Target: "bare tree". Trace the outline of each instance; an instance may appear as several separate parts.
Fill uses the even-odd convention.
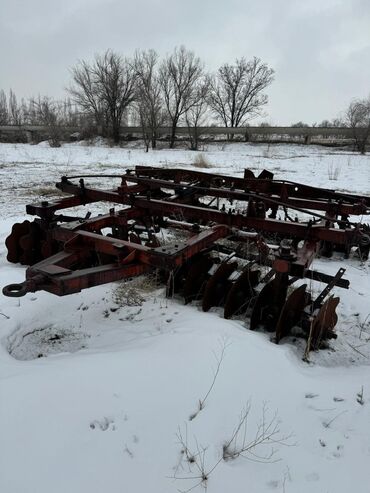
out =
[[[37,113],[37,109],[36,104],[34,99],[29,99],[28,102],[27,109],[26,107],[24,118],[25,116],[25,122],[28,124],[32,125],[36,125],[39,123]]]
[[[188,129],[191,150],[198,150],[200,136],[201,136],[201,127],[204,123],[209,106],[208,105],[208,100],[210,84],[210,80],[208,76],[205,76],[196,83],[194,93],[194,105],[189,108],[185,115],[186,122]]]
[[[9,122],[9,115],[7,102],[7,98],[5,93],[2,89],[0,92],[0,125],[7,125]]]
[[[71,72],[73,80],[73,84],[67,89],[75,103],[79,105],[85,112],[93,114],[97,125],[103,125],[103,116],[104,112],[98,97],[97,81],[94,75],[92,66],[82,59],[75,67],[72,67]]]
[[[61,147],[61,142],[62,132],[61,127],[64,122],[62,117],[63,113],[63,104],[55,101],[47,97],[40,97],[36,100],[32,100],[32,104],[35,110],[37,123],[43,125],[48,129],[49,135],[49,142],[51,147]]]
[[[370,97],[367,99],[360,99],[352,101],[347,110],[346,115],[346,121],[349,127],[352,128],[357,150],[362,154],[366,154],[366,146],[370,133]]]
[[[162,63],[160,67],[160,81],[163,92],[163,95],[171,126],[170,147],[174,147],[177,126],[180,119],[195,103],[196,84],[203,74],[203,68],[200,60],[192,51],[188,51],[183,45],[179,48],[175,48],[174,53],[166,58]]]
[[[72,68],[73,85],[68,89],[73,99],[82,109],[93,114],[97,124],[104,127],[106,123],[110,123],[112,130],[112,135],[115,142],[119,142],[120,128],[123,116],[128,107],[134,101],[136,94],[136,76],[133,64],[130,60],[121,58],[118,54],[108,49],[103,55],[96,55],[94,61],[91,65],[84,61],[80,61],[76,67]]]
[[[73,105],[71,100],[69,98],[65,99],[61,102],[61,109],[63,124],[68,126],[77,127],[79,124],[79,116],[75,105]]]
[[[22,123],[22,115],[20,106],[18,104],[17,99],[15,93],[11,90],[10,89],[9,98],[9,112],[11,123],[14,125],[21,125]]]
[[[212,80],[209,102],[211,107],[218,118],[222,121],[225,126],[232,128],[242,126],[249,120],[261,114],[263,107],[268,103],[268,96],[262,92],[271,84],[274,78],[274,70],[270,68],[258,58],[255,57],[251,60],[247,62],[245,58],[237,59],[234,65],[225,64],[220,67]]]
[[[28,108],[27,101],[22,97],[19,107],[20,107],[20,111],[22,120],[22,124],[26,124],[27,122],[27,118]]]
[[[96,56],[93,72],[96,78],[99,100],[103,102],[106,106],[112,128],[112,135],[115,143],[119,143],[121,122],[124,113],[136,97],[136,73],[132,62],[128,58],[123,59],[117,54],[109,50],[102,56]]]
[[[135,59],[135,70],[137,78],[137,97],[136,108],[141,126],[143,131],[143,136],[147,152],[149,147],[149,142],[151,142],[152,149],[156,148],[158,133],[158,128],[165,122],[165,115],[163,109],[163,100],[159,75],[157,71],[158,55],[154,50],[136,52]]]
[[[107,118],[107,113],[106,108],[100,99],[99,96],[97,80],[94,74],[92,65],[90,65],[85,61],[80,61],[76,66],[71,69],[73,84],[67,89],[71,96],[73,101],[88,115],[92,115],[97,126],[102,128],[104,134],[108,123]]]

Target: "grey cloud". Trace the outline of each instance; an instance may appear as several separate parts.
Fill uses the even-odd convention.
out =
[[[0,55],[1,59],[0,88],[7,90],[11,87],[20,95],[27,97],[40,93],[61,97],[69,81],[68,69],[79,59],[91,59],[94,54],[110,48],[130,57],[136,49],[154,48],[163,56],[177,45],[184,44],[199,55],[210,70],[214,70],[222,63],[243,56],[258,56],[276,69],[276,79],[269,91],[268,119],[274,123],[287,124],[297,120],[312,122],[334,117],[348,104],[352,97],[364,97],[370,92],[370,67],[368,63],[370,51],[370,3],[366,0],[311,0],[307,2],[288,0],[263,0],[258,2],[249,0],[188,0],[184,2],[172,0],[109,0],[72,0],[57,1],[35,0],[31,1],[0,0]]]

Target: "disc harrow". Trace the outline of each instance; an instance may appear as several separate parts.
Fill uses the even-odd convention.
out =
[[[274,180],[272,173],[265,170],[257,177],[249,170],[239,177],[179,169],[168,169],[138,166],[119,175],[93,175],[62,177],[55,187],[69,195],[57,200],[26,205],[26,211],[36,219],[15,224],[6,241],[8,262],[28,265],[25,282],[3,287],[3,295],[15,297],[42,290],[61,296],[78,292],[85,288],[140,275],[156,270],[165,284],[167,296],[182,297],[186,304],[196,302],[205,312],[213,309],[222,310],[225,318],[238,317],[252,330],[260,329],[273,333],[276,343],[291,335],[306,337],[310,350],[326,346],[326,341],[334,337],[339,297],[330,294],[334,287],[348,288],[350,282],[342,277],[346,269],[341,269],[333,276],[310,269],[316,255],[330,255],[334,252],[363,259],[368,257],[370,245],[369,227],[353,220],[357,216],[370,214],[370,198],[281,180]],[[64,215],[61,211],[102,201],[117,204],[118,210],[111,208],[103,215]],[[89,186],[87,180],[120,180],[114,188],[106,189]],[[312,299],[307,281],[319,281],[324,287],[316,299]]]

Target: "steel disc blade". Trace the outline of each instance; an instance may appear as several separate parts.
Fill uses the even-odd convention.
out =
[[[263,313],[265,309],[269,305],[273,292],[273,287],[272,285],[273,281],[271,281],[265,285],[260,292],[257,298],[254,306],[252,312],[250,322],[250,329],[255,330],[262,321],[263,317]]]
[[[215,261],[208,255],[199,255],[194,258],[187,273],[184,285],[183,295],[185,300],[185,304],[189,303],[196,299],[200,299],[202,297],[205,285],[208,278],[208,272],[211,268]]]
[[[264,286],[258,296],[251,315],[250,328],[251,330],[255,330],[258,325],[263,325],[265,329],[271,332],[275,331],[280,314],[286,298],[288,282],[288,275],[286,274],[281,275],[275,274],[275,278]]]
[[[12,228],[11,234],[6,238],[5,243],[8,250],[7,259],[10,262],[14,263],[18,263],[22,254],[22,249],[20,245],[20,238],[28,233],[29,229],[30,221],[27,220],[21,223],[15,223]]]
[[[140,236],[135,233],[136,232],[131,232],[129,235],[129,240],[131,243],[140,244],[140,245],[142,244]]]
[[[226,296],[232,284],[228,281],[228,277],[236,270],[237,266],[237,262],[225,263],[227,262],[221,264],[215,273],[211,277],[208,281],[206,285],[203,298],[202,307],[203,311],[208,311],[211,307],[215,306],[219,306]]]
[[[311,329],[311,348],[316,349],[320,348],[321,341],[331,338],[334,334],[333,330],[338,320],[338,317],[336,313],[336,308],[339,304],[340,298],[331,296],[326,301],[322,306],[312,322]]]
[[[278,342],[284,337],[290,334],[291,329],[302,319],[303,311],[306,304],[307,297],[306,296],[306,290],[307,284],[303,284],[303,285],[297,288],[288,296],[282,309],[280,315],[276,328],[276,341]]]
[[[242,310],[246,309],[250,301],[255,295],[254,287],[258,284],[260,272],[259,270],[251,270],[247,267],[232,286],[226,298],[224,310],[224,318],[228,319]]]
[[[251,170],[246,168],[245,170],[244,168],[244,179],[254,179],[256,178],[254,174]]]
[[[200,258],[199,253],[193,257],[180,266],[172,272],[171,272],[167,282],[167,291],[166,293],[167,297],[171,297],[175,294],[183,291],[186,281],[189,272],[194,262],[195,262]]]

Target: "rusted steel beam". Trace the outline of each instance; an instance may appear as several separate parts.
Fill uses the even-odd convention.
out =
[[[320,272],[308,269],[306,269],[304,277],[306,278],[317,281],[323,283],[328,284],[333,282],[335,286],[337,286],[345,289],[349,289],[350,282],[346,279],[340,278],[342,277],[333,276]]]
[[[34,292],[42,289],[60,296],[77,292],[89,287],[141,274],[153,268],[159,268],[170,270],[182,265],[192,257],[212,244],[219,239],[225,237],[230,233],[229,228],[223,225],[217,225],[192,236],[187,240],[177,244],[154,248],[81,230],[76,230],[60,227],[54,229],[54,238],[64,242],[64,250],[28,268],[26,272],[26,282],[19,284],[13,284],[5,287],[2,292],[6,295],[15,297],[22,296],[28,292]],[[89,259],[92,253],[105,254],[112,258],[108,264],[81,268]],[[78,270],[73,270],[75,265],[79,266]]]
[[[321,224],[309,226],[300,223],[279,221],[274,219],[269,219],[254,217],[247,217],[241,214],[230,214],[212,209],[154,199],[148,200],[143,197],[119,193],[112,191],[103,191],[75,185],[65,179],[57,185],[65,192],[83,194],[84,198],[96,200],[104,200],[121,204],[133,205],[137,208],[145,209],[148,217],[153,215],[164,214],[175,219],[184,218],[193,222],[201,220],[225,225],[232,227],[254,229],[261,232],[281,234],[288,238],[307,239],[316,239],[346,246],[357,245],[362,233],[357,229],[340,229],[330,228]]]
[[[26,279],[25,284],[26,292],[32,292],[44,290],[56,295],[61,296],[79,292],[83,289],[115,281],[140,275],[150,270],[150,266],[144,264],[138,263],[123,265],[113,263],[100,266],[81,269],[75,271],[67,269],[59,271],[56,270],[55,274],[48,274],[45,272],[40,273],[41,269],[36,265],[26,270]],[[49,268],[50,272],[53,264],[49,263]],[[48,260],[53,263],[53,256]]]
[[[171,217],[184,219],[212,221],[219,224],[224,224],[230,227],[245,228],[254,229],[261,232],[275,233],[300,239],[304,239],[308,238],[331,242],[342,245],[347,245],[356,244],[360,232],[354,229],[342,229],[328,228],[321,225],[314,225],[310,226],[294,222],[286,222],[273,219],[267,219],[255,217],[247,217],[241,214],[229,214],[221,211],[160,200],[153,199],[149,200],[144,198],[130,195],[121,195],[116,192],[96,190],[84,187],[83,192],[88,198],[93,198],[97,200],[105,200],[125,204],[129,204],[146,210],[149,216],[155,214],[166,214]],[[71,193],[75,193],[79,187],[68,182],[59,184],[63,190]]]
[[[224,224],[230,227],[253,229],[260,232],[281,234],[287,237],[293,237],[299,239],[309,239],[329,241],[342,245],[355,244],[359,232],[353,229],[340,229],[328,228],[318,225],[309,226],[305,224],[253,217],[249,217],[239,214],[229,214],[216,210],[197,207],[185,204],[169,203],[165,201],[149,200],[139,197],[132,197],[129,201],[137,207],[146,209],[150,213],[154,214],[159,213],[172,217],[189,219],[190,218],[214,222],[220,224]]]
[[[160,267],[166,269],[172,269],[181,264],[191,257],[219,239],[227,236],[230,232],[229,227],[222,225],[216,225],[198,234],[194,235],[187,240],[171,246],[165,246],[154,248],[134,243],[124,240],[113,238],[82,230],[71,231],[63,227],[56,228],[53,234],[53,238],[57,240],[66,242],[65,247],[66,251],[95,251],[116,257],[118,262],[130,252],[135,251],[137,261],[156,267]]]
[[[128,208],[117,211],[118,212],[113,211],[108,214],[103,215],[91,218],[83,219],[63,224],[62,229],[73,231],[82,229],[88,231],[100,230],[109,227],[127,226],[128,221],[141,218],[145,215],[145,211],[128,207]]]
[[[86,198],[81,195],[73,195],[75,196],[58,199],[51,201],[44,201],[37,203],[30,204],[26,205],[26,213],[32,215],[36,215],[42,218],[47,219],[52,217],[57,210],[69,208],[90,203],[97,201],[95,200]]]
[[[202,196],[209,196],[229,199],[243,201],[247,202],[250,198],[263,202],[269,207],[277,206],[290,207],[302,212],[308,212],[311,210],[326,211],[332,214],[349,215],[357,215],[364,214],[368,211],[366,205],[362,203],[343,203],[342,199],[336,202],[330,202],[322,200],[315,200],[307,198],[296,198],[287,196],[283,199],[278,195],[274,194],[268,195],[265,193],[253,193],[253,186],[250,191],[236,190],[237,187],[230,189],[223,187],[217,188],[210,186],[206,187],[195,184],[188,185],[184,183],[178,183],[160,179],[136,176],[131,179],[141,184],[150,189],[158,189],[158,187],[169,189],[180,190],[182,187],[184,191],[191,191],[197,195]]]
[[[161,178],[172,179],[179,182],[183,181],[187,182],[196,179],[204,182],[208,180],[213,183],[218,182],[224,186],[232,186],[236,188],[243,189],[247,187],[251,190],[280,196],[283,188],[289,197],[296,197],[316,199],[325,199],[342,200],[348,203],[363,203],[369,207],[370,205],[370,197],[339,192],[334,190],[315,187],[295,182],[285,180],[257,179],[235,177],[192,170],[160,168],[141,166],[136,166],[135,169],[136,176],[144,176],[156,178]],[[127,172],[129,177],[133,172]]]
[[[251,197],[266,203],[269,207],[278,206],[284,206],[299,210],[306,209],[301,211],[309,213],[310,210],[317,210],[326,211],[333,215],[356,215],[365,214],[370,207],[370,198],[340,193],[330,190],[317,188],[297,183],[267,179],[247,179],[186,170],[156,169],[138,168],[144,171],[144,176],[139,176],[143,173],[139,171],[136,175],[129,171],[122,178],[126,185],[117,188],[118,193],[134,193],[146,190],[157,190],[161,188],[172,189],[181,194],[192,193],[201,196],[207,195],[245,201]],[[72,185],[65,176],[57,187],[65,191],[83,196],[83,188]],[[126,183],[131,181],[140,184],[130,186]],[[101,175],[86,175],[87,178]],[[120,178],[120,174],[113,177]],[[68,188],[68,184],[73,186]]]

